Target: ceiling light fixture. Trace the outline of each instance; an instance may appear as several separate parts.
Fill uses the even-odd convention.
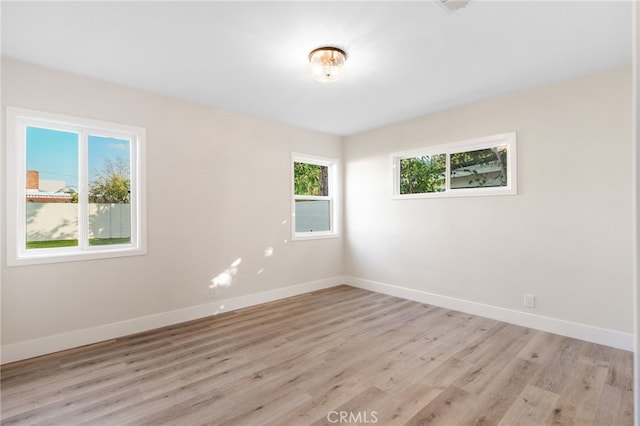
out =
[[[314,79],[321,82],[332,82],[338,80],[344,72],[344,66],[347,56],[345,51],[336,47],[326,46],[312,50],[309,55],[309,61],[311,65],[311,72]]]

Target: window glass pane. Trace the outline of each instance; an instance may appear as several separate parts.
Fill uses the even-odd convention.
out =
[[[131,145],[129,140],[112,138],[90,135],[88,139],[88,163],[89,183],[88,204],[89,222],[89,245],[97,245],[122,244],[131,242],[131,156],[130,151]]]
[[[294,162],[294,185],[295,195],[325,196],[329,196],[328,173],[328,167],[325,166],[300,162]]]
[[[462,152],[451,154],[450,159],[451,172],[450,175],[451,189],[486,187],[498,187],[507,186],[507,146],[503,145],[484,149]]]
[[[427,155],[419,157],[407,158],[400,159],[400,194],[410,194],[440,192],[445,191],[446,163],[446,154],[437,154],[435,155]]]
[[[331,231],[330,216],[330,212],[331,208],[329,200],[295,200],[295,232],[312,232]]]
[[[78,242],[78,134],[70,132],[34,127],[26,127],[26,165],[27,169],[26,184],[26,249],[32,249],[77,246]]]

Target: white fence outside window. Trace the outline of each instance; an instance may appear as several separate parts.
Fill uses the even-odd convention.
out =
[[[50,203],[28,202],[26,206],[26,229],[27,233],[26,238],[27,242],[36,241],[65,240],[78,238],[78,203]],[[89,203],[89,238],[127,238],[131,236],[131,211],[130,204],[101,204]]]

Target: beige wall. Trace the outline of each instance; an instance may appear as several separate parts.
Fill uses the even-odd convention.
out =
[[[6,345],[210,303],[207,288],[212,278],[227,268],[237,258],[243,259],[232,286],[222,290],[218,298],[234,298],[340,275],[342,271],[342,239],[290,242],[290,164],[292,151],[332,157],[342,157],[341,139],[238,114],[205,107],[81,77],[6,60],[2,61],[2,117],[7,105],[146,127],[147,134],[147,166],[148,254],[144,256],[7,268],[4,255],[2,261],[2,344]],[[273,255],[267,258],[264,254],[267,247],[273,247]],[[3,133],[2,159],[6,151],[6,141]],[[4,238],[2,252],[6,249]]]
[[[79,330],[90,330],[69,344],[83,342],[88,334],[110,325],[187,309],[204,314],[211,310],[195,308],[217,304],[207,297],[209,281],[242,257],[230,287],[221,289],[217,299],[254,300],[251,296],[267,291],[285,296],[288,286],[346,275],[371,282],[418,291],[517,313],[533,314],[533,322],[542,317],[626,333],[633,333],[632,247],[631,82],[629,66],[541,88],[497,98],[341,139],[63,73],[6,60],[2,62],[2,104],[146,127],[147,131],[148,252],[145,256],[8,268],[2,255],[2,345],[26,347],[33,354],[51,337],[58,344]],[[512,131],[518,134],[518,196],[391,200],[390,153]],[[292,151],[341,158],[345,168],[345,222],[343,239],[290,242],[290,163]],[[535,294],[538,304],[534,311],[522,307],[523,292]],[[2,134],[2,166],[4,174],[5,138]],[[108,333],[130,330],[113,326]],[[196,199],[200,202],[197,210],[189,200]],[[135,323],[151,327],[156,321]],[[270,246],[274,255],[264,256]],[[6,251],[3,237],[0,252]]]
[[[507,319],[515,311],[533,314],[532,324],[542,317],[627,333],[633,333],[632,252],[631,72],[629,66],[545,87],[497,98],[390,126],[347,138],[345,144],[346,274],[373,283],[395,286],[486,306],[501,308]],[[518,140],[518,196],[391,200],[390,153],[512,131],[516,131]],[[538,305],[535,309],[523,308],[523,293],[535,294]]]

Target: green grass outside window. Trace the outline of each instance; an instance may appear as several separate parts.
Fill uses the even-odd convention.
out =
[[[71,239],[69,240],[61,240],[39,241],[31,241],[26,243],[27,249],[49,248],[68,247],[73,247],[78,246],[78,239]],[[100,245],[127,244],[131,242],[130,236],[125,238],[95,238],[89,239],[89,244],[93,246]]]

